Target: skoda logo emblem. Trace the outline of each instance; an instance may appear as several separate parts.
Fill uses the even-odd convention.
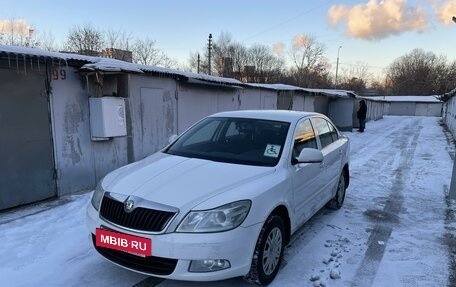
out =
[[[124,206],[125,212],[129,213],[133,211],[134,207],[134,201],[129,199],[130,200],[127,200],[124,204]]]

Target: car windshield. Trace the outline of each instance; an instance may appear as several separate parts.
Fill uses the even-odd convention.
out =
[[[225,162],[239,164],[263,166],[275,166],[278,162],[281,156],[290,123],[275,121],[258,119],[236,118],[209,117],[201,121],[190,129],[175,142],[164,151],[165,153],[192,158],[198,158],[221,162]]]

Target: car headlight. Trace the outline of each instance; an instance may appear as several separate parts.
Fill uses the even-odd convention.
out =
[[[244,200],[242,201],[233,202],[210,210],[190,211],[184,218],[176,230],[176,232],[193,232],[197,233],[226,231],[238,227],[245,219],[249,211],[251,204],[250,200]]]
[[[101,180],[100,180],[92,196],[91,203],[94,208],[98,211],[100,206],[100,204],[104,194],[104,190],[102,187],[101,183],[103,179]]]

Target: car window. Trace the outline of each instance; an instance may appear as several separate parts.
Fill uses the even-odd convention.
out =
[[[195,133],[191,138],[187,139],[183,145],[183,146],[187,146],[210,141],[213,136],[216,129],[220,122],[214,121],[210,122],[208,122],[204,125],[197,131]]]
[[[338,140],[339,139],[339,135],[337,131],[337,130],[332,123],[328,122],[327,122],[329,127],[332,138],[332,140],[333,142]]]
[[[323,118],[315,117],[316,118],[312,118],[312,123],[320,140],[321,146],[321,148],[323,148],[335,141],[338,138],[337,131],[332,124],[327,121],[327,120]]]
[[[315,134],[313,128],[309,119],[306,119],[297,124],[294,136],[293,157],[296,158],[300,153],[303,148],[313,148],[317,149],[317,144]]]
[[[187,131],[163,152],[167,153],[192,158],[197,158],[215,161],[250,165],[269,166],[275,166],[280,159],[284,146],[290,123],[284,122],[258,119],[209,117],[201,121]]]

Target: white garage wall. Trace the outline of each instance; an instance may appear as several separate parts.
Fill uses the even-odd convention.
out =
[[[449,129],[455,139],[456,137],[456,97],[454,96],[448,100],[444,103],[445,107],[445,113],[443,116],[445,123]]]
[[[116,137],[103,141],[92,141],[90,129],[89,99],[91,95],[82,83],[86,83],[85,77],[80,75],[75,68],[67,67],[59,67],[59,75],[63,75],[51,81],[52,92],[51,97],[52,120],[57,176],[57,184],[59,196],[94,187],[99,179],[112,170],[128,163],[127,137]],[[107,81],[107,88],[111,93],[113,83]],[[89,81],[89,91],[93,86]]]

